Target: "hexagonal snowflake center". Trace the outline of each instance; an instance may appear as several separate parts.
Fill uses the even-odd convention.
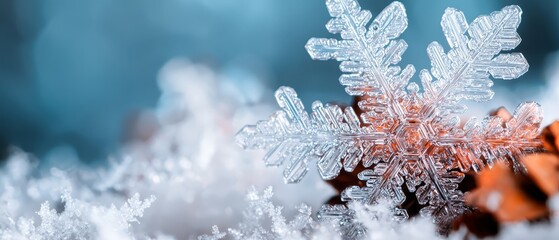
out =
[[[406,123],[397,130],[395,142],[397,147],[398,152],[403,154],[416,155],[422,153],[426,148],[427,143],[429,137],[424,125],[417,123]]]

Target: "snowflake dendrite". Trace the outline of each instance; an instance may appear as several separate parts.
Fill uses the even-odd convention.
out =
[[[308,170],[309,162],[316,160],[321,178],[333,179],[343,170],[351,172],[361,163],[366,169],[357,175],[366,183],[365,187],[350,187],[343,192],[342,199],[372,203],[381,198],[390,198],[401,204],[406,200],[403,188],[413,193],[422,207],[420,214],[433,216],[440,221],[446,221],[463,211],[462,192],[457,189],[466,172],[478,170],[485,165],[491,166],[495,161],[506,161],[518,171],[525,171],[520,159],[524,153],[540,150],[540,143],[537,137],[543,112],[537,103],[529,102],[520,104],[511,120],[504,120],[496,116],[489,116],[480,121],[473,118],[462,125],[459,116],[467,108],[463,105],[465,100],[488,101],[493,95],[491,78],[508,80],[517,78],[527,71],[529,65],[521,53],[501,53],[515,48],[521,40],[516,31],[521,19],[521,9],[517,6],[508,6],[487,16],[480,16],[469,25],[462,12],[452,8],[446,9],[440,24],[451,49],[447,53],[437,41],[430,44],[427,49],[432,68],[419,73],[422,91],[417,83],[409,82],[416,70],[411,64],[402,69],[397,65],[407,47],[406,41],[398,38],[407,27],[407,18],[404,6],[398,2],[390,3],[370,24],[371,12],[361,9],[356,0],[327,0],[326,4],[332,19],[325,25],[330,33],[340,34],[341,39],[311,38],[305,46],[312,59],[323,60],[335,59],[340,62],[341,75],[340,82],[348,94],[360,97],[358,109],[314,102],[310,114],[306,112],[295,91],[287,87],[281,87],[274,94],[281,109],[265,121],[244,127],[237,135],[237,140],[244,148],[269,150],[264,159],[268,166],[285,165],[284,176],[286,182],[295,183],[301,180]],[[340,208],[325,207],[322,215],[333,209],[339,216]],[[407,217],[405,211],[397,211],[401,217]],[[355,112],[363,112],[359,117]]]

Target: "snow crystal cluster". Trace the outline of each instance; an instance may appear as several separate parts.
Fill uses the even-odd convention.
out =
[[[13,148],[11,155],[1,173],[0,184],[0,189],[2,193],[0,197],[0,239],[31,239],[35,240],[46,239],[134,239],[134,233],[133,224],[138,222],[138,218],[142,217],[145,209],[149,207],[155,199],[154,195],[141,201],[139,194],[135,194],[128,199],[118,198],[105,194],[97,193],[90,186],[88,181],[84,182],[68,173],[57,169],[52,169],[47,173],[41,173],[33,166],[34,161],[31,156]],[[117,208],[114,203],[118,203],[122,206]],[[73,195],[77,196],[81,199],[76,199]]]
[[[312,209],[304,203],[297,207],[299,213],[291,220],[287,222],[282,213],[282,207],[273,204],[272,199],[273,193],[271,188],[266,188],[262,194],[253,188],[247,195],[248,206],[244,213],[244,217],[237,228],[230,228],[225,232],[221,232],[217,226],[212,227],[212,235],[201,235],[198,240],[214,240],[227,238],[234,239],[347,239],[407,239],[411,237],[415,239],[436,239],[440,238],[430,220],[424,218],[402,223],[393,220],[393,202],[385,201],[375,205],[366,205],[356,202],[351,204],[348,208],[355,212],[355,216],[347,226],[339,225],[338,219],[322,219],[318,222],[312,218]],[[343,227],[351,227],[355,231],[342,231]],[[266,229],[266,219],[272,224]],[[345,232],[352,235],[344,235]]]
[[[274,94],[281,109],[266,120],[245,127],[237,134],[237,140],[244,148],[269,150],[263,161],[269,166],[285,165],[284,178],[287,183],[298,183],[308,171],[308,165],[315,160],[322,179],[335,179],[342,170],[352,172],[361,163],[366,169],[358,174],[359,178],[367,183],[365,187],[349,187],[342,194],[342,200],[372,204],[384,198],[392,199],[401,205],[406,199],[405,191],[412,192],[421,206],[420,215],[435,217],[439,223],[447,222],[464,211],[462,192],[457,188],[467,171],[479,171],[484,166],[501,160],[512,165],[518,171],[526,171],[519,160],[524,154],[540,150],[541,143],[537,137],[543,112],[537,103],[527,102],[519,105],[512,119],[506,121],[496,116],[489,116],[480,121],[474,117],[462,125],[459,117],[466,109],[464,100],[489,101],[493,95],[491,78],[508,80],[517,78],[528,70],[528,64],[521,53],[503,53],[514,49],[521,41],[516,31],[521,19],[521,9],[517,6],[508,6],[487,16],[480,16],[469,24],[461,11],[450,8],[442,15],[441,25],[450,49],[446,52],[441,44],[434,42],[427,47],[432,68],[418,73],[423,91],[416,82],[410,82],[415,72],[413,65],[407,65],[403,69],[398,65],[408,45],[399,37],[407,27],[407,18],[404,6],[398,2],[391,3],[373,20],[370,12],[361,8],[356,0],[327,0],[326,5],[332,18],[326,25],[329,32],[340,35],[342,39],[311,38],[305,47],[312,58],[318,60],[338,60],[343,73],[339,80],[348,94],[359,97],[358,109],[314,102],[311,113],[307,113],[295,91],[288,87],[281,87]],[[341,214],[338,208],[322,208],[336,215]],[[397,218],[407,218],[406,211],[397,210]]]

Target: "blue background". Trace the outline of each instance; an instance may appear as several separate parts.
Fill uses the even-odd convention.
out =
[[[350,100],[338,83],[339,70],[336,62],[312,61],[303,47],[310,37],[330,37],[324,26],[329,19],[323,0],[34,0],[0,0],[0,150],[14,144],[39,156],[57,146],[67,144],[75,147],[80,157],[88,161],[101,159],[118,148],[125,120],[130,114],[141,109],[154,108],[160,93],[156,81],[158,69],[169,59],[179,56],[207,64],[218,70],[232,67],[254,72],[272,88],[284,85],[292,86],[301,93],[303,101],[307,104],[316,99],[346,102]],[[440,19],[446,7],[454,7],[464,11],[469,22],[481,14],[488,14],[510,4],[520,5],[524,12],[519,32],[524,41],[515,51],[523,52],[531,66],[529,73],[517,80],[504,83],[496,80],[496,84],[518,91],[527,86],[541,85],[544,81],[543,72],[547,57],[558,48],[559,38],[558,1],[450,0],[404,0],[410,25],[402,37],[410,45],[402,63],[413,63],[417,70],[430,67],[425,50],[430,41],[438,41],[446,45],[440,27]],[[392,1],[361,0],[361,5],[375,15]],[[519,101],[530,99],[530,94],[521,94]]]

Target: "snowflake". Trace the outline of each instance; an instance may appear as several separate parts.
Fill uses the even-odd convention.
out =
[[[487,16],[480,16],[468,25],[463,13],[450,7],[445,12],[440,23],[451,50],[446,53],[440,43],[434,42],[428,46],[427,51],[432,65],[431,70],[422,70],[419,74],[423,91],[419,91],[419,85],[410,81],[416,70],[411,64],[402,69],[397,65],[407,47],[406,42],[398,38],[408,25],[404,5],[395,1],[387,7],[369,24],[371,13],[361,9],[356,0],[327,0],[326,5],[332,18],[326,26],[330,33],[341,35],[341,39],[311,38],[305,47],[313,59],[341,61],[340,68],[343,73],[339,80],[348,94],[360,97],[358,109],[314,102],[309,115],[294,90],[287,87],[278,88],[275,95],[281,110],[272,115],[269,120],[245,127],[237,134],[237,142],[246,149],[268,149],[264,162],[270,166],[285,165],[284,178],[287,183],[298,183],[307,172],[309,162],[315,160],[321,177],[325,179],[335,179],[342,169],[351,173],[360,162],[366,169],[358,174],[359,178],[367,183],[365,187],[350,187],[343,192],[342,199],[370,204],[387,197],[401,204],[406,200],[405,189],[414,194],[422,208],[419,213],[424,216],[433,216],[439,221],[446,221],[463,210],[462,192],[457,188],[467,171],[478,171],[484,165],[492,166],[495,161],[507,161],[518,171],[525,171],[520,161],[523,154],[539,150],[541,144],[537,138],[542,114],[541,106],[532,102],[521,103],[509,121],[496,116],[489,116],[480,121],[474,118],[461,125],[459,115],[465,111],[464,100],[487,101],[493,97],[491,78],[508,80],[517,78],[527,71],[529,65],[521,53],[501,53],[515,48],[521,40],[516,31],[521,19],[521,9],[517,6],[508,6]],[[407,217],[406,211],[397,211],[403,219]],[[364,112],[359,117],[355,112]]]

